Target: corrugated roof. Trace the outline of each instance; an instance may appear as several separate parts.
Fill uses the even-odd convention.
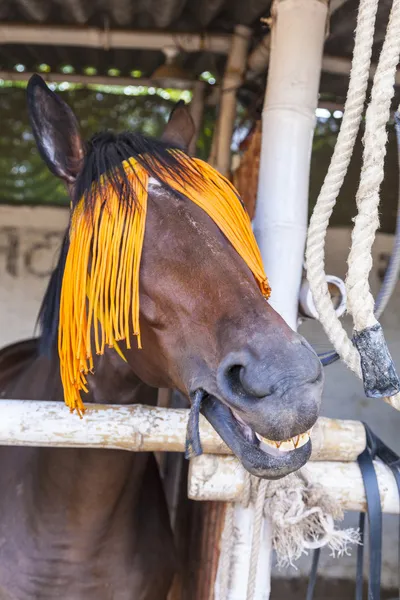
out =
[[[118,29],[202,33],[231,33],[236,24],[243,24],[253,28],[252,47],[256,46],[268,31],[259,19],[270,14],[271,0],[0,0],[0,22],[14,24],[61,25]],[[12,70],[16,64],[24,65],[27,71],[35,71],[41,63],[48,64],[53,72],[59,72],[64,65],[72,65],[78,74],[84,72],[85,67],[93,66],[99,75],[106,75],[110,69],[116,69],[122,77],[129,77],[133,69],[140,71],[144,77],[149,77],[159,65],[163,64],[165,57],[161,51],[112,49],[108,50],[68,46],[30,45],[0,45],[0,70]],[[325,53],[334,56],[351,59],[359,0],[345,0],[344,4],[332,16],[329,32],[325,46]],[[179,61],[195,77],[207,69],[221,78],[223,73],[226,57],[205,51],[194,53],[181,53]],[[377,19],[377,28],[373,54],[375,61],[378,57],[386,29],[391,0],[380,0]],[[322,78],[321,91],[325,93],[333,92],[335,96],[345,96],[348,81],[346,76],[324,74]],[[253,92],[248,96],[253,97],[255,93],[261,95],[265,81],[265,73],[252,83]]]

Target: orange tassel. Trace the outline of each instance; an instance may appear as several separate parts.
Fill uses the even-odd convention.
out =
[[[81,416],[85,410],[80,393],[83,389],[87,393],[87,374],[93,371],[93,344],[97,354],[103,354],[106,346],[115,348],[124,359],[117,342],[125,339],[127,349],[131,348],[131,334],[137,336],[137,345],[141,348],[139,317],[139,274],[145,229],[147,205],[148,174],[134,158],[122,162],[136,199],[134,204],[120,202],[114,189],[108,183],[106,203],[98,190],[93,214],[85,214],[83,198],[73,211],[70,232],[70,244],[66,260],[61,292],[58,343],[61,376],[66,404]],[[156,165],[161,179],[175,190],[187,197],[205,211],[211,217],[252,271],[263,295],[269,299],[270,289],[263,267],[260,252],[253,234],[249,217],[244,209],[232,184],[206,163],[197,159],[191,159],[179,151],[172,151],[185,168],[188,180],[179,182],[160,165]]]

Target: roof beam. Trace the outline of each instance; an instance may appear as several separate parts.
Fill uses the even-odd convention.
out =
[[[90,85],[129,86],[140,86],[162,88],[150,78],[142,78],[124,77],[101,75],[67,74],[49,72],[51,73],[40,73],[41,77],[48,83],[59,83],[66,82],[75,84]],[[6,70],[0,71],[0,79],[11,81],[28,81],[33,74],[32,72],[19,72]],[[195,81],[191,80],[177,80],[173,87],[177,89],[190,90],[194,87]]]
[[[322,62],[322,72],[344,76],[348,77],[350,74],[352,61],[347,58],[324,55]],[[257,55],[257,61],[255,61],[253,57],[253,62],[248,64],[251,72],[250,76],[260,72],[261,61],[266,65],[265,60],[269,60],[269,46],[265,46],[262,53],[259,45],[259,51]],[[372,79],[376,70],[376,65],[372,63],[370,70],[370,79]],[[396,75],[395,84],[396,86],[400,85],[400,71],[397,71]],[[253,71],[252,66],[256,67]]]
[[[185,52],[209,51],[220,54],[228,54],[231,43],[231,34],[209,34],[154,32],[127,30],[111,30],[89,27],[52,26],[36,25],[26,25],[12,24],[2,22],[0,26],[0,45],[13,44],[29,45],[70,46],[101,48],[107,50],[111,48],[153,50],[162,50],[167,47],[176,47]]]
[[[322,60],[322,71],[327,73],[340,75],[349,77],[351,69],[352,61],[349,59],[344,58],[325,55]],[[376,65],[372,63],[370,70],[369,78],[373,79],[376,69]],[[395,85],[398,86],[400,85],[400,72],[399,69],[396,73],[395,81]]]

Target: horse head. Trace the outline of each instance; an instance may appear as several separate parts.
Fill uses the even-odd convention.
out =
[[[323,376],[320,361],[305,339],[291,329],[267,302],[252,270],[210,214],[191,198],[192,161],[186,153],[195,128],[186,107],[179,104],[172,113],[161,140],[156,141],[131,133],[117,134],[105,133],[95,136],[86,145],[82,140],[76,119],[71,109],[45,85],[39,76],[34,76],[27,87],[31,122],[39,151],[52,172],[65,181],[72,200],[73,215],[79,210],[97,210],[92,206],[99,201],[91,192],[93,184],[112,173],[114,195],[118,191],[113,209],[102,206],[98,211],[116,210],[128,192],[129,182],[117,186],[124,174],[120,164],[134,157],[139,173],[146,173],[145,188],[147,207],[141,252],[138,288],[138,325],[140,329],[141,345],[117,342],[123,357],[139,379],[149,386],[177,388],[189,398],[201,398],[201,411],[245,467],[253,474],[268,478],[281,477],[301,467],[310,457],[311,443],[308,433],[316,421],[321,401]],[[206,187],[208,196],[215,188],[215,198],[208,197],[207,202],[219,211],[220,190],[228,190],[228,182]],[[126,256],[123,234],[116,251],[116,262]],[[88,269],[94,260],[93,242],[87,241]],[[106,348],[115,363],[122,360],[115,350]],[[125,272],[132,268],[133,262],[124,259]],[[109,298],[108,292],[101,310],[106,312]],[[109,237],[115,236],[115,228],[110,230]],[[129,329],[135,328],[129,319]]]

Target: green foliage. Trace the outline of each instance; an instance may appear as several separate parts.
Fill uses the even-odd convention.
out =
[[[68,204],[68,199],[64,185],[51,174],[37,152],[29,124],[26,102],[26,82],[0,82],[0,110],[2,119],[0,137],[0,203],[61,205]],[[63,83],[57,86],[57,92],[73,109],[80,123],[82,134],[85,140],[98,131],[110,129],[117,131],[130,130],[156,137],[160,136],[176,101],[182,98],[190,102],[191,95],[189,91],[167,90],[137,86],[118,87],[114,86],[83,86]],[[198,156],[206,160],[210,149],[215,111],[212,107],[205,110],[204,127],[198,141]]]

